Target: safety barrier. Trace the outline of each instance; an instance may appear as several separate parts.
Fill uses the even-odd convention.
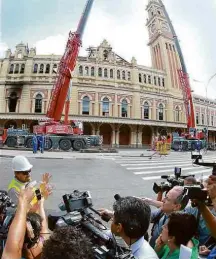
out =
[[[170,151],[171,147],[171,144],[169,143],[164,142],[160,141],[158,143],[157,141],[156,151],[161,155],[168,155]]]

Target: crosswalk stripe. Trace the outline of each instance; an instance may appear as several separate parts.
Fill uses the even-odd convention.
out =
[[[124,167],[130,166],[134,166],[137,167],[137,166],[154,165],[158,166],[159,165],[167,165],[167,162],[160,162],[158,163],[150,163],[134,164],[135,163],[131,164],[119,164]],[[174,167],[177,166],[186,164],[188,165],[192,165],[192,162],[190,161],[185,161],[183,162],[175,162],[169,163],[169,165]],[[155,168],[155,167],[156,166],[152,167]]]
[[[185,166],[191,166],[192,164],[193,163],[189,163],[183,164],[182,163],[180,164],[181,163],[173,165],[171,164],[167,165],[163,165],[157,164],[157,170],[159,168],[173,168],[174,170],[174,167],[181,167],[183,170]],[[125,169],[130,170],[135,170],[150,169],[155,169],[156,167],[154,166],[155,167],[149,166],[151,167],[129,167]],[[193,166],[196,167],[197,169],[197,166]]]
[[[164,173],[168,174],[173,173],[173,169],[172,171],[170,170],[165,169],[165,170],[150,171],[134,172],[132,172],[136,175],[140,175],[145,174],[143,175],[150,174],[155,174]],[[186,170],[197,170],[197,168],[195,167],[187,167],[186,169],[185,167],[183,171],[182,169],[182,172]],[[212,169],[207,169],[210,170]]]
[[[142,179],[146,181],[149,180],[160,180],[158,179],[162,180],[160,176],[148,176],[146,177],[142,177]],[[208,169],[197,172],[193,172],[192,174],[196,175],[199,174],[210,173],[212,172],[208,170],[210,169],[206,170]],[[206,176],[202,177],[205,179],[208,177]],[[164,178],[163,180],[165,180]]]

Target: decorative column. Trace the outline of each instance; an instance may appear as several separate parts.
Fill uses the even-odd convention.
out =
[[[154,120],[157,120],[157,112],[156,114],[157,109],[156,105],[156,101],[154,99],[153,104],[152,110],[153,108],[152,114],[152,118],[150,119]]]
[[[118,147],[119,145],[119,128],[118,124],[115,124],[113,130],[113,132],[112,137],[113,135],[112,140],[112,146],[114,147]]]
[[[18,99],[17,102],[16,109],[16,113],[19,113],[20,109],[20,99]]]
[[[8,106],[8,99],[6,99],[5,114],[6,113],[10,112],[9,111]]]

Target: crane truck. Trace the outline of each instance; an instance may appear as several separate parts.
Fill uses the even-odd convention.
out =
[[[70,150],[71,148],[78,151],[82,149],[85,149],[91,145],[98,146],[102,145],[102,136],[83,136],[82,122],[69,121],[68,119],[70,104],[70,85],[72,78],[72,74],[75,68],[79,52],[82,42],[83,33],[90,13],[94,0],[87,0],[86,5],[77,29],[74,33],[70,32],[65,51],[60,61],[58,68],[56,80],[52,92],[46,118],[37,125],[33,127],[33,133],[38,136],[45,135],[46,142],[45,147],[48,150],[52,148],[55,149],[59,148],[60,149],[66,151]],[[25,130],[5,129],[2,134],[2,142],[8,146],[13,147],[18,145],[30,148],[32,147],[32,140],[33,134],[29,134],[29,132]],[[65,113],[64,120],[62,123],[61,119],[64,108],[65,108]]]

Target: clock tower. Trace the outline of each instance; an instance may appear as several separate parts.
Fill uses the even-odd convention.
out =
[[[178,54],[176,48],[174,40],[174,36],[171,29],[165,13],[166,12],[163,4],[161,0],[149,0],[148,4],[146,8],[148,15],[147,24],[149,35],[149,41],[148,45],[150,46],[152,61],[153,68],[166,71],[167,75],[167,79],[166,86],[169,88],[180,89],[180,84],[177,70],[181,68]]]

